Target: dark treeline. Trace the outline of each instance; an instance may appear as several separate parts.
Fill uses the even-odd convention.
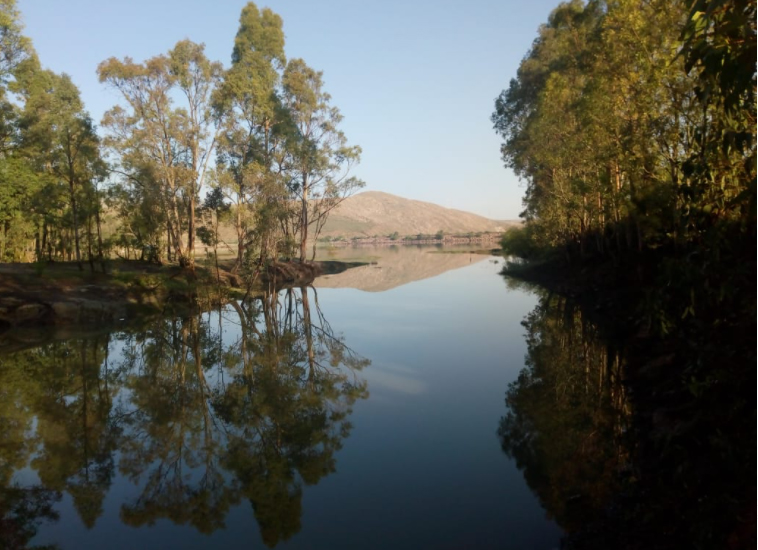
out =
[[[220,219],[231,221],[237,238],[235,270],[255,271],[268,261],[283,257],[307,260],[306,242],[316,240],[331,210],[364,183],[348,174],[360,157],[360,148],[349,145],[339,127],[341,116],[324,89],[323,76],[299,59],[286,60],[281,17],[250,2],[243,8],[229,68],[206,58],[203,45],[183,39],[171,50],[144,61],[107,59],[96,68],[101,81],[119,93],[121,102],[105,114],[99,134],[70,78],[42,68],[29,39],[22,35],[21,17],[12,0],[0,6],[0,230],[0,261],[68,260],[96,262],[114,254],[130,258],[175,262],[192,268],[197,239],[218,253]]]
[[[530,260],[510,269],[510,274],[542,282],[558,293],[577,297],[583,308],[566,305],[556,296],[545,300],[527,321],[529,353],[526,370],[507,394],[509,411],[501,427],[504,449],[522,465],[527,480],[568,533],[567,548],[751,548],[755,546],[755,478],[745,465],[755,464],[756,300],[756,8],[755,0],[654,0],[642,2],[594,1],[562,3],[550,15],[507,90],[498,97],[492,122],[503,137],[502,156],[526,184],[524,226],[503,237],[504,251]],[[604,314],[605,336],[586,318],[586,310]],[[608,335],[622,344],[607,350]],[[626,438],[617,437],[625,424],[629,427]]]
[[[350,416],[354,402],[368,397],[367,384],[359,374],[370,362],[353,351],[332,329],[318,304],[318,295],[311,287],[268,294],[259,299],[236,302],[217,311],[180,318],[155,320],[139,332],[65,340],[0,357],[0,420],[5,440],[0,450],[0,547],[11,549],[25,549],[43,523],[59,519],[56,503],[67,493],[83,525],[90,530],[104,513],[104,501],[111,490],[134,482],[138,495],[120,503],[120,520],[137,528],[164,518],[207,534],[222,528],[231,508],[245,504],[257,521],[264,544],[272,547],[300,531],[302,491],[336,470],[336,454],[351,431]],[[37,472],[38,485],[18,484],[18,473],[26,468]]]

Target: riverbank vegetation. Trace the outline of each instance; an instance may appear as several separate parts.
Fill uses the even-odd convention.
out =
[[[632,390],[630,402],[636,439],[629,459],[612,473],[623,493],[610,501],[590,521],[572,525],[571,547],[730,547],[752,547],[755,543],[755,500],[751,492],[738,490],[747,473],[739,465],[755,463],[755,367],[756,293],[756,6],[754,1],[698,0],[692,3],[668,0],[646,2],[573,2],[558,5],[525,57],[516,77],[498,98],[492,120],[503,139],[502,157],[526,185],[522,228],[510,230],[501,241],[505,252],[527,259],[505,269],[510,275],[540,283],[560,295],[577,298],[585,310],[620,319],[615,336],[626,363],[618,374]],[[508,392],[512,416],[533,405],[518,395],[534,383],[526,378]],[[517,458],[522,451],[510,425],[503,445]],[[535,350],[552,344],[535,339]],[[668,521],[650,520],[669,513]],[[536,370],[528,376],[545,380]]]
[[[729,251],[735,236],[755,234],[755,123],[755,2],[700,1],[690,10],[679,0],[656,0],[650,3],[582,1],[561,4],[551,15],[506,91],[499,96],[492,119],[503,140],[502,158],[526,183],[524,229],[510,233],[504,244],[522,256],[557,251],[569,261],[600,257],[616,258],[662,248],[670,254],[685,254],[694,248],[714,258]]]
[[[635,3],[575,2],[561,4],[552,14],[519,68],[518,75],[496,101],[495,128],[504,138],[502,156],[526,184],[524,227],[507,232],[502,241],[505,252],[531,260],[532,276],[548,284],[573,281],[583,287],[637,287],[640,304],[655,304],[644,312],[654,332],[663,335],[690,330],[695,334],[735,333],[755,325],[756,233],[756,43],[755,2],[699,1],[690,6],[679,1],[657,0],[640,6]],[[515,269],[526,275],[531,267],[522,264]]]
[[[360,148],[349,144],[339,127],[341,116],[324,87],[323,75],[299,59],[286,59],[282,19],[268,8],[260,10],[252,2],[243,7],[229,67],[205,57],[204,45],[182,39],[173,49],[141,62],[109,58],[96,67],[101,82],[118,93],[121,101],[106,113],[98,130],[82,102],[77,88],[68,76],[43,68],[29,39],[22,34],[21,15],[12,0],[0,6],[0,53],[0,262],[61,261],[89,262],[92,272],[109,257],[134,257],[156,263],[174,263],[193,270],[198,240],[218,256],[220,220],[232,224],[237,238],[233,273],[252,279],[268,265],[282,259],[308,260],[307,243],[315,241],[332,209],[364,183],[349,174],[360,157]]]
[[[635,290],[634,308],[646,330],[671,342],[678,339],[683,377],[695,386],[717,384],[712,378],[730,356],[746,380],[755,380],[755,349],[749,345],[755,328],[756,232],[756,43],[755,2],[699,1],[690,6],[673,0],[657,0],[640,6],[636,3],[574,2],[561,4],[552,14],[519,68],[518,75],[496,101],[495,128],[504,137],[503,158],[526,183],[524,227],[509,231],[503,239],[504,250],[532,261],[515,267],[522,275],[578,292],[595,288]]]

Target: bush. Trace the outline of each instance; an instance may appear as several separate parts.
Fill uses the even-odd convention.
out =
[[[533,233],[531,226],[525,224],[525,226],[509,229],[502,237],[500,243],[505,254],[520,257],[526,259],[532,259],[541,254],[540,250],[535,244]]]

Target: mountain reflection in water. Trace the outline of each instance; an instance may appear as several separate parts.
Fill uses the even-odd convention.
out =
[[[370,262],[369,265],[352,268],[337,274],[323,276],[316,279],[314,286],[318,288],[352,288],[369,292],[382,292],[413,282],[431,278],[453,270],[486,260],[489,256],[470,252],[470,247],[446,247],[430,245],[399,245],[379,247],[348,247],[318,250],[318,259],[334,259]]]
[[[151,525],[164,518],[208,534],[223,527],[230,508],[248,500],[265,544],[271,547],[300,531],[303,486],[313,485],[336,470],[336,454],[351,431],[350,416],[354,402],[368,396],[367,384],[359,374],[370,362],[356,353],[334,332],[318,306],[318,296],[312,287],[271,293],[258,300],[227,305],[222,310],[181,319],[158,319],[142,331],[60,341],[0,357],[0,541],[3,548],[26,548],[43,522],[57,520],[54,504],[69,501],[86,528],[92,528],[102,514],[105,497],[113,489],[117,498],[125,492],[112,487],[117,476],[131,481],[137,492],[120,502],[120,520],[131,526]]]

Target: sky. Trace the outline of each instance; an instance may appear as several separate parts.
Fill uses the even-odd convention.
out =
[[[476,213],[494,219],[516,219],[522,208],[523,187],[513,173],[502,165],[499,140],[490,120],[495,98],[516,74],[517,67],[558,0],[471,0],[459,1],[437,0],[268,0],[257,5],[270,8],[283,18],[287,58],[303,58],[308,65],[324,73],[325,88],[344,117],[342,128],[350,143],[363,148],[361,163],[352,173],[366,182],[365,190],[380,191]],[[244,0],[65,0],[18,0],[26,35],[30,37],[44,67],[70,75],[95,123],[119,100],[115,92],[97,81],[96,68],[101,61],[113,56],[141,61],[168,51],[184,38],[205,44],[207,56],[228,66]]]

